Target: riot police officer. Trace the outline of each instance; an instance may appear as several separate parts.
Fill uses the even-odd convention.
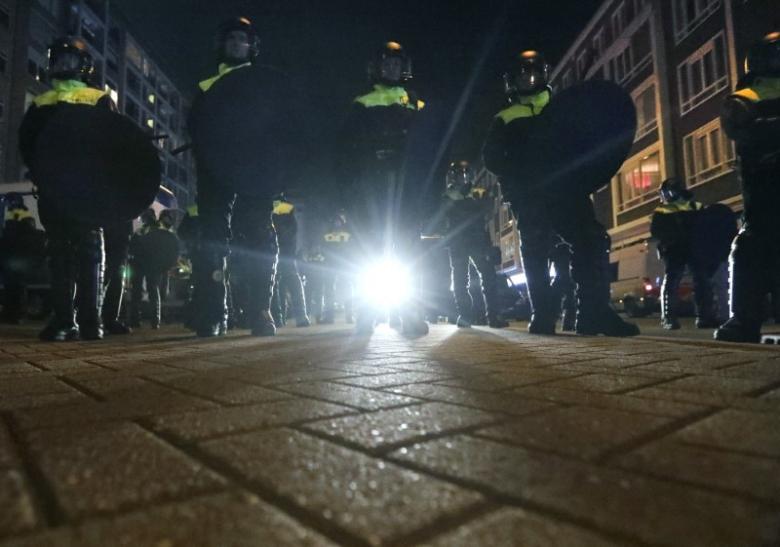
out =
[[[459,161],[451,163],[446,176],[446,190],[444,198],[444,212],[450,261],[452,284],[458,315],[456,325],[461,328],[467,328],[476,323],[478,318],[474,316],[475,307],[469,289],[472,281],[481,281],[478,294],[486,311],[489,327],[502,328],[509,325],[499,314],[498,305],[497,280],[493,257],[494,250],[486,224],[493,205],[493,197],[486,188],[475,186],[476,174],[468,161]],[[469,280],[469,270],[472,263],[480,280]]]
[[[760,342],[766,295],[772,288],[780,263],[780,143],[780,32],[772,32],[749,49],[746,65],[747,72],[737,85],[737,90],[726,99],[721,116],[722,124],[727,135],[735,141],[739,158],[743,185],[744,214],[742,227],[733,243],[730,258],[730,319],[715,331],[715,339],[734,342]]]
[[[711,328],[717,325],[714,315],[712,285],[708,274],[694,259],[693,246],[693,233],[698,212],[705,206],[693,199],[693,195],[678,178],[671,178],[663,182],[660,188],[661,205],[654,211],[651,224],[651,235],[658,240],[658,253],[665,265],[665,273],[661,294],[662,327],[667,330],[675,330],[681,328],[677,319],[678,291],[680,282],[687,266],[693,275],[696,310],[696,328]]]
[[[240,248],[233,248],[246,272],[247,294],[246,323],[254,336],[272,336],[277,331],[270,310],[277,257],[277,240],[271,217],[273,208],[271,195],[263,198],[239,194],[229,189],[228,181],[220,180],[217,174],[208,171],[202,161],[198,161],[198,222],[201,241],[193,260],[195,311],[194,329],[199,337],[208,337],[226,334],[228,314],[226,274],[233,228],[243,236]],[[228,21],[221,26],[217,35],[218,74],[199,83],[200,94],[195,99],[190,117],[191,132],[199,119],[208,118],[197,113],[216,82],[235,71],[250,69],[259,55],[259,39],[252,22],[243,16]],[[239,206],[234,216],[234,206],[238,201]],[[196,160],[200,153],[196,147]]]
[[[522,184],[525,173],[522,164],[513,161],[513,151],[522,148],[527,138],[539,128],[537,119],[553,99],[552,89],[548,86],[549,68],[540,52],[528,50],[516,57],[504,77],[505,90],[511,106],[498,113],[488,134],[483,151],[486,167],[502,179],[502,188],[508,196],[516,213],[521,239],[521,253],[532,309],[529,332],[536,334],[554,334],[559,310],[551,286],[548,259],[553,239],[556,234],[572,246],[572,276],[577,284],[577,310],[576,333],[586,335],[631,336],[640,333],[636,326],[622,320],[610,307],[609,249],[610,241],[605,228],[596,220],[593,205],[587,193],[563,196],[546,185],[526,186]],[[551,171],[558,166],[550,165]]]
[[[349,267],[353,260],[354,249],[350,224],[347,219],[346,212],[341,210],[331,219],[318,247],[321,251],[323,260],[320,275],[321,288],[322,312],[319,323],[332,325],[335,321],[335,305],[337,288],[341,289],[344,300],[345,323],[352,323],[352,288],[351,279],[348,273]]]
[[[424,104],[408,86],[412,78],[412,63],[402,46],[396,42],[387,42],[378,52],[368,66],[368,76],[373,89],[355,99],[346,126],[340,165],[343,170],[341,175],[351,186],[345,193],[350,199],[349,213],[357,246],[367,250],[362,259],[371,259],[372,255],[396,253],[402,263],[410,265],[414,262],[413,255],[419,244],[419,221],[412,192],[405,188],[404,171],[409,134]],[[421,315],[416,295],[401,311],[402,328],[405,333],[415,335],[428,333],[428,326]],[[367,333],[373,330],[376,316],[370,305],[359,294],[356,321],[357,332]]]
[[[104,264],[103,230],[99,225],[86,219],[79,221],[63,217],[52,203],[42,196],[39,202],[40,217],[48,237],[48,251],[52,282],[52,296],[53,318],[39,335],[41,339],[50,341],[85,340],[101,339],[103,335],[101,316]],[[60,38],[49,47],[49,73],[53,89],[35,98],[24,118],[20,130],[20,149],[26,164],[32,167],[36,161],[36,140],[50,119],[62,109],[86,106],[116,110],[116,106],[107,92],[89,87],[87,83],[94,70],[93,60],[84,42],[75,38]],[[74,316],[74,302],[78,311],[78,323]]]
[[[131,277],[130,275],[131,289],[129,308],[130,327],[141,328],[142,305],[144,282],[146,282],[150,303],[156,288],[159,292],[156,277],[151,275],[148,263],[150,259],[149,254],[145,246],[145,237],[154,230],[160,229],[161,225],[153,208],[149,208],[140,215],[140,227],[133,234],[129,246],[132,257],[130,263]],[[159,324],[155,327],[153,319],[153,327],[158,328]]]
[[[298,225],[294,205],[282,194],[275,199],[272,219],[277,235],[279,254],[274,292],[274,306],[283,325],[286,320],[285,303],[289,294],[292,313],[298,327],[309,327],[310,323],[307,312],[303,286],[297,263],[297,245]]]

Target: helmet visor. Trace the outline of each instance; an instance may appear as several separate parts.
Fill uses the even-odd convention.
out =
[[[61,51],[51,50],[49,58],[49,74],[54,77],[61,76],[74,76],[80,74],[82,67],[82,59],[78,52],[70,50],[59,50]]]
[[[252,47],[251,38],[247,32],[239,30],[233,30],[226,33],[223,38],[223,42],[220,46],[225,58],[232,61],[246,61],[250,60]]]
[[[547,85],[546,76],[542,70],[537,67],[524,67],[518,72],[511,75],[508,83],[512,91],[522,94],[527,94],[537,92]]]

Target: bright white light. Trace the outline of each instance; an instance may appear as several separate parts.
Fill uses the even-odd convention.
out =
[[[409,271],[396,257],[385,257],[366,266],[360,273],[358,287],[360,298],[374,307],[386,310],[398,306],[411,296],[411,285]]]
[[[646,284],[645,286],[645,290],[648,292],[652,291],[654,287],[650,284]]]
[[[510,278],[509,278],[513,285],[522,285],[526,284],[527,280],[526,276],[524,273],[520,273],[510,276]]]

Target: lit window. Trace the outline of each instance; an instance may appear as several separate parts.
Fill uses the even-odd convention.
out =
[[[151,128],[149,129],[154,129],[155,125],[155,123],[154,119],[150,118],[147,118],[146,123],[147,127]]]
[[[734,145],[726,136],[720,127],[720,119],[716,119],[683,138],[685,162],[686,179],[689,186],[693,186],[710,180],[733,170],[733,162],[735,158]]]
[[[639,87],[632,95],[636,107],[637,115],[637,131],[635,140],[638,140],[653,132],[657,127],[657,119],[655,90],[656,88],[653,79],[649,79],[646,83]]]
[[[156,100],[156,98],[154,94],[149,94],[147,97],[147,101],[151,104],[155,104]]]
[[[655,151],[640,158],[626,162],[619,174],[618,211],[622,212],[641,205],[655,199],[661,182],[660,157],[659,151]]]

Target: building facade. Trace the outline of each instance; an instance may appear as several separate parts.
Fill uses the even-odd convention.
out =
[[[195,196],[195,181],[193,161],[190,151],[174,156],[171,152],[188,141],[185,124],[188,102],[155,60],[132,35],[124,18],[111,4],[110,0],[0,0],[0,174],[4,183],[24,181],[26,171],[18,152],[18,129],[25,111],[34,97],[49,88],[46,75],[48,45],[58,36],[68,35],[81,37],[87,44],[95,61],[93,85],[109,92],[121,111],[151,135],[167,135],[153,141],[159,150],[163,171],[162,184],[176,195],[178,207],[184,208],[193,203]]]
[[[706,204],[718,202],[727,204],[737,211],[742,208],[740,184],[736,168],[734,147],[722,132],[719,116],[723,98],[733,90],[744,70],[743,60],[750,45],[778,25],[780,10],[777,0],[605,0],[552,73],[552,87],[558,91],[582,80],[596,78],[612,80],[629,91],[637,107],[638,128],[631,154],[612,181],[592,196],[599,220],[607,227],[612,238],[612,258],[618,282],[630,285],[648,274],[649,253],[654,254],[648,247],[650,216],[658,204],[658,191],[662,180],[674,176],[683,179],[698,199]]]

